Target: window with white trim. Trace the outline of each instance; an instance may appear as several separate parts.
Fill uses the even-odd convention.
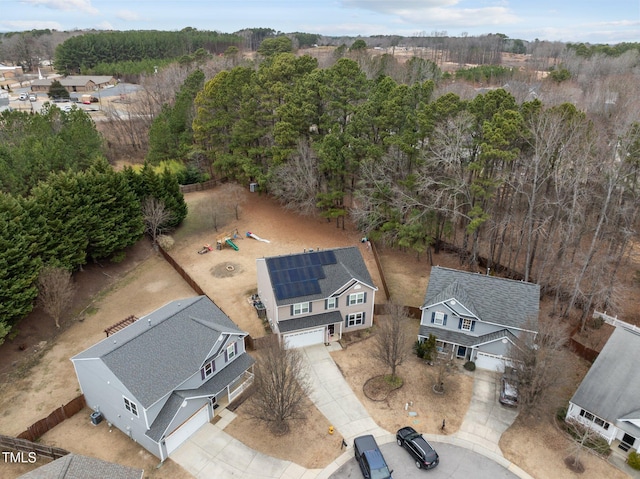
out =
[[[440,311],[436,311],[435,314],[434,320],[434,324],[439,325],[443,325],[444,323],[445,313]]]
[[[215,364],[213,360],[205,365],[203,369],[204,375],[205,378],[211,376],[215,370]]]
[[[337,306],[337,298],[335,297],[331,297],[327,299],[326,304],[326,309],[335,309]]]
[[[235,343],[227,347],[227,353],[226,358],[227,356],[227,361],[231,360],[236,355],[235,344]]]
[[[309,313],[310,311],[310,304],[309,302],[305,302],[303,303],[298,303],[293,305],[293,315],[297,315]]]
[[[467,331],[471,331],[472,327],[473,321],[469,319],[462,319],[461,325],[460,329]]]
[[[610,423],[609,423],[602,419],[598,417],[583,409],[581,409],[579,415],[588,421],[595,423],[598,426],[605,430],[609,430]]]
[[[352,313],[347,315],[346,318],[346,323],[347,327],[350,327],[364,324],[364,312],[359,312],[357,313]]]
[[[133,414],[137,417],[138,415],[137,406],[134,402],[123,396],[124,401],[125,409]]]
[[[353,293],[348,296],[348,305],[363,304],[365,301],[365,292],[359,292],[357,293]]]

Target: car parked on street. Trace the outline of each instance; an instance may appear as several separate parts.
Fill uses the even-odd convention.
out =
[[[354,454],[365,479],[392,479],[391,475],[393,471],[390,471],[382,454],[372,434],[358,437],[354,441]]]
[[[33,102],[37,101],[37,94],[35,93],[30,93],[28,96],[29,101]]]
[[[405,449],[415,461],[415,464],[418,469],[430,469],[436,467],[439,463],[439,456],[435,450],[424,437],[413,428],[409,426],[398,429],[396,434],[397,444]]]
[[[24,92],[22,94],[21,92],[18,98],[21,101],[26,101],[28,98],[28,94]]]

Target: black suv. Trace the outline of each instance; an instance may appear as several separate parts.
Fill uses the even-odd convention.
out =
[[[397,431],[396,437],[398,445],[405,448],[415,461],[415,464],[418,469],[430,469],[436,467],[439,463],[439,456],[432,446],[424,439],[422,435],[417,432],[411,427],[404,427]]]
[[[372,435],[358,436],[354,441],[354,454],[357,461],[363,474],[366,479],[392,479],[391,475],[393,471],[390,471],[382,454],[378,447],[377,443]]]

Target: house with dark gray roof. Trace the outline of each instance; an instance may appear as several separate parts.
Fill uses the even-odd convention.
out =
[[[252,368],[254,360],[246,353],[244,339],[248,334],[240,330],[206,295],[173,301],[127,326],[72,358],[75,370],[87,405],[104,417],[107,422],[119,429],[163,461],[193,433],[216,415],[219,410],[233,401],[253,380]]]
[[[302,253],[257,259],[258,294],[266,310],[266,316],[273,331],[278,334],[286,347],[293,348],[338,341],[343,333],[372,327],[376,287],[374,285],[363,258],[357,246],[316,251],[309,250]]]
[[[18,477],[18,479],[104,479],[143,479],[144,470],[133,468],[91,457],[73,454],[68,454]]]
[[[504,371],[505,364],[509,363],[508,352],[510,344],[514,344],[521,334],[537,334],[540,288],[536,284],[434,266],[431,271],[422,311],[418,340],[424,342],[432,333],[436,338],[439,352],[446,357],[474,361],[479,368],[493,370]]]
[[[614,452],[625,455],[632,450],[640,453],[640,367],[640,329],[631,327],[617,326],[609,338],[577,389],[570,401],[566,419],[574,419],[589,427],[607,440]]]

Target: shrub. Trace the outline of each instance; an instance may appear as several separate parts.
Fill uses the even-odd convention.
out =
[[[628,457],[627,462],[632,469],[640,470],[640,454],[637,452],[633,451],[629,453]]]
[[[157,239],[158,244],[166,251],[170,250],[173,246],[174,244],[174,240],[172,236],[166,235],[159,235]]]
[[[567,406],[562,406],[557,409],[556,413],[556,417],[557,419],[561,424],[565,422],[565,419],[568,411]]]
[[[418,358],[423,359],[425,354],[425,343],[419,340],[416,340],[413,346],[413,350],[415,354],[416,354]]]
[[[471,361],[467,361],[463,366],[465,370],[470,371],[475,371],[476,367],[475,362]]]

